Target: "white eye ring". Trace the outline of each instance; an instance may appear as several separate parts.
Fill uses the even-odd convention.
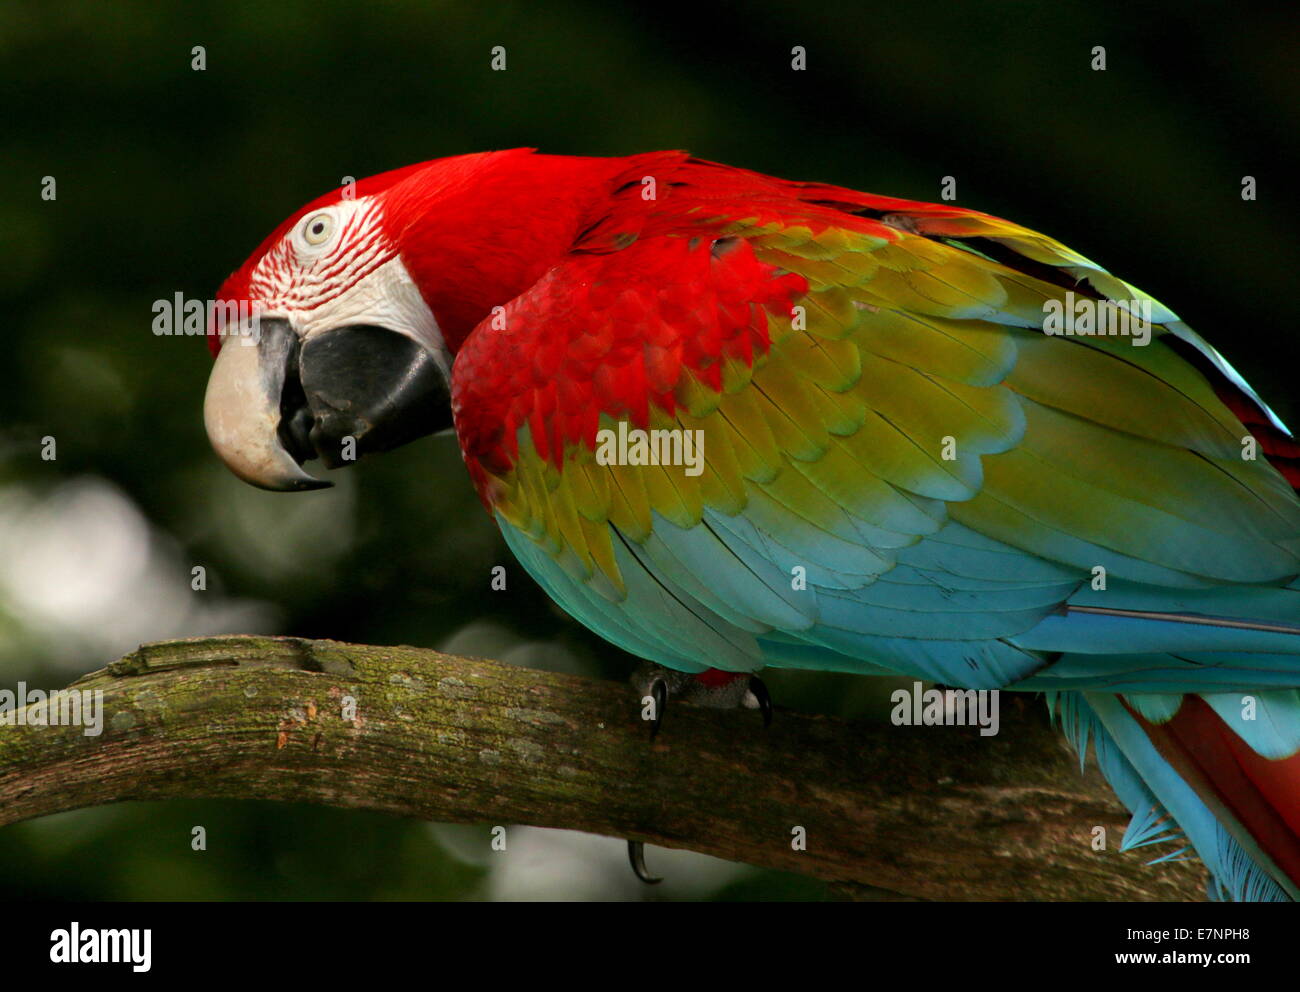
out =
[[[335,225],[333,216],[325,211],[309,217],[304,223],[302,230],[303,239],[308,245],[317,246],[325,243],[332,235]]]

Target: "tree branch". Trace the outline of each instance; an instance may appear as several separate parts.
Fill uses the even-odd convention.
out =
[[[103,733],[87,737],[80,726],[0,726],[0,824],[112,801],[178,798],[257,798],[369,809],[445,822],[522,823],[618,836],[826,878],[845,894],[927,899],[1128,900],[1203,899],[1204,870],[1197,864],[1143,865],[1153,855],[1116,851],[1127,815],[1094,769],[1085,774],[1036,706],[1004,705],[1000,734],[985,739],[972,728],[874,726],[779,710],[767,732],[753,712],[722,713],[672,702],[659,738],[651,745],[635,694],[624,685],[449,656],[428,650],[270,637],[217,637],[150,644],[69,687],[103,691]],[[1093,826],[1107,828],[1107,851],[1091,849]],[[807,850],[792,849],[792,828],[805,827]],[[355,719],[344,719],[346,696],[356,700]]]

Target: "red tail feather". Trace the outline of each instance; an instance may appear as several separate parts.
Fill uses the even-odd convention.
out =
[[[1260,450],[1268,460],[1294,488],[1300,491],[1300,443],[1276,428],[1266,415],[1246,396],[1226,382],[1216,389],[1216,395],[1241,422],[1258,442]]]
[[[1268,760],[1253,751],[1200,696],[1187,695],[1176,715],[1164,724],[1153,724],[1129,709],[1159,752],[1191,785],[1211,809],[1223,809],[1235,819],[1294,884],[1300,885],[1300,754],[1281,760]]]

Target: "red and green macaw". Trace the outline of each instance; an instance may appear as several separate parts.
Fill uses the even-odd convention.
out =
[[[313,201],[282,223],[220,290],[221,301],[254,307],[258,322],[215,321],[205,419],[214,448],[240,478],[273,490],[322,486],[300,466],[313,457],[332,467],[453,425],[474,486],[520,563],[570,615],[629,652],[715,686],[769,666],[907,676],[965,688],[1043,691],[1081,755],[1090,741],[1109,781],[1133,813],[1125,848],[1177,838],[1194,848],[1212,873],[1211,896],[1295,900],[1300,882],[1300,445],[1224,358],[1166,307],[1050,237],[973,210],[778,179],[668,151],[609,159],[541,155],[521,149],[431,161],[376,176]],[[635,464],[637,456],[601,457],[602,431],[698,431],[697,465]],[[1083,300],[1151,314],[1150,337],[1051,333],[1044,319]]]

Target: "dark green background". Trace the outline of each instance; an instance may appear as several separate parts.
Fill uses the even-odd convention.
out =
[[[343,181],[428,158],[524,144],[559,153],[618,155],[670,146],[761,171],[934,200],[943,176],[956,177],[959,203],[1007,216],[1059,238],[1167,303],[1218,346],[1285,418],[1293,418],[1297,201],[1297,15],[1252,13],[1242,4],[1004,3],[826,5],[772,1],[682,10],[657,5],[307,2],[13,3],[0,4],[0,368],[0,684],[60,685],[146,639],[219,628],[240,616],[246,628],[382,643],[419,643],[623,679],[629,662],[562,617],[516,567],[507,597],[487,592],[489,570],[509,555],[473,496],[451,438],[428,439],[349,472],[334,491],[289,498],[252,491],[227,474],[208,449],[200,418],[209,358],[200,340],[151,334],[152,302],[178,293],[204,299],[291,210]],[[191,802],[88,810],[0,830],[0,895],[97,898],[483,898],[493,893],[486,871],[450,854],[425,823],[307,807]],[[648,890],[655,898],[820,897],[820,885],[770,873],[745,873],[705,887]],[[124,623],[78,608],[34,620],[28,596],[78,589],[47,562],[78,559]],[[781,703],[857,713],[872,693],[846,680],[773,678]],[[613,877],[625,869],[611,857],[607,885],[572,894],[641,895]],[[189,592],[191,565],[209,568],[208,591]],[[191,825],[208,827],[209,851],[190,852]],[[456,833],[458,848],[483,848],[485,829]],[[792,46],[807,47],[808,71],[790,70]],[[507,71],[489,71],[493,45],[507,48]],[[40,438],[57,438],[57,461],[40,460]],[[1244,175],[1257,177],[1258,201],[1240,199]],[[56,177],[57,201],[39,198],[42,176]],[[192,46],[206,47],[207,70],[191,70]],[[1090,69],[1095,45],[1106,47],[1107,71]],[[144,547],[153,565],[132,570],[125,563]],[[128,519],[138,510],[153,529],[132,534]]]

